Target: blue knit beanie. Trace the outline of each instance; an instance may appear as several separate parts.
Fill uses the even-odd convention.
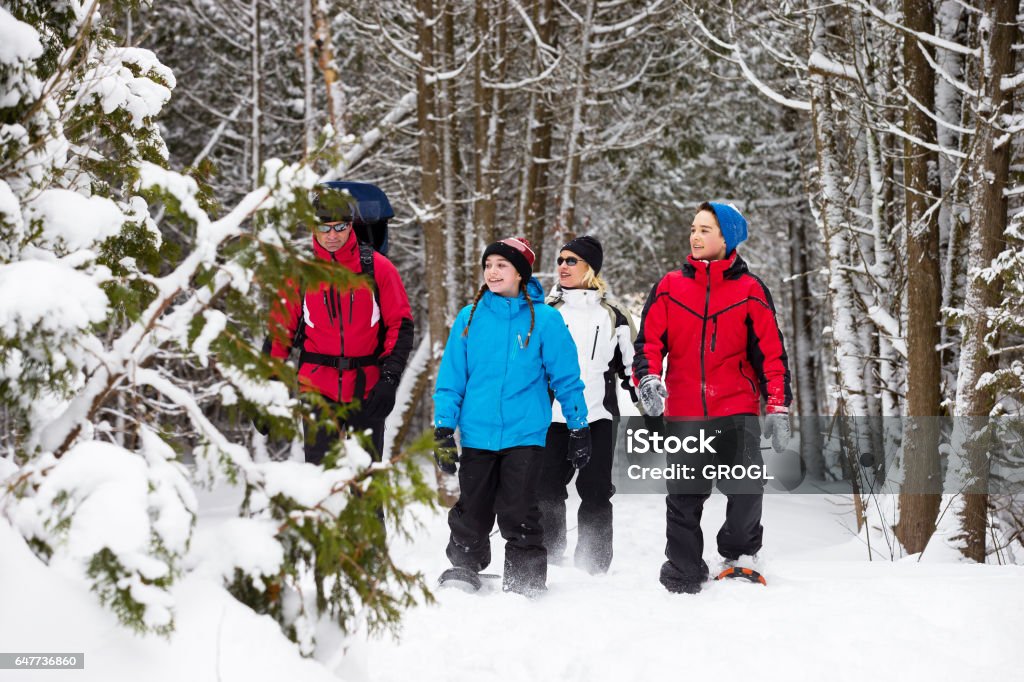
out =
[[[736,247],[747,239],[748,235],[747,221],[739,211],[731,204],[716,202],[708,202],[712,208],[717,220],[726,244],[726,255],[728,256]]]

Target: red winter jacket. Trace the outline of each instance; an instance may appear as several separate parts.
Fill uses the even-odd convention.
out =
[[[326,282],[304,287],[304,301],[300,304],[300,286],[289,280],[290,289],[281,292],[270,310],[271,356],[286,359],[299,324],[304,326],[303,356],[300,360],[299,379],[305,390],[315,390],[333,400],[345,403],[364,398],[377,382],[382,371],[398,376],[403,372],[412,345],[413,325],[410,306],[399,272],[385,256],[373,251],[373,270],[380,303],[369,286],[362,286],[340,289]],[[317,258],[337,263],[355,273],[362,273],[358,240],[353,236],[337,251],[332,253],[325,249],[313,237],[313,249]],[[339,371],[338,364],[359,365]]]
[[[762,281],[750,273],[741,257],[734,249],[730,257],[719,261],[699,261],[690,256],[681,269],[670,272],[652,289],[645,306],[635,345],[633,380],[636,385],[647,374],[662,375],[664,358],[668,356],[666,416],[709,417],[760,413],[760,397],[767,398],[767,412],[786,411],[792,397],[787,357],[770,293]]]

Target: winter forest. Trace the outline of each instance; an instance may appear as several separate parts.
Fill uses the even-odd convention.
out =
[[[750,222],[750,239],[739,248],[773,293],[793,375],[794,466],[830,500],[816,507],[856,545],[843,559],[918,566],[921,553],[974,572],[948,576],[968,601],[984,588],[991,631],[1015,631],[1008,616],[993,615],[1011,598],[987,576],[1020,582],[1024,553],[1024,455],[1024,35],[1024,14],[1017,0],[658,1],[654,0],[1,0],[0,25],[0,585],[0,651],[80,651],[87,646],[12,638],[39,607],[14,598],[21,580],[59,598],[46,613],[89,629],[124,631],[110,648],[159,661],[174,655],[256,678],[386,679],[418,673],[416,661],[373,672],[397,650],[436,661],[417,632],[474,627],[444,609],[473,610],[472,597],[437,595],[432,562],[444,562],[445,514],[458,492],[432,462],[433,394],[439,362],[455,316],[480,290],[480,253],[501,236],[525,235],[536,250],[535,273],[546,289],[554,285],[559,246],[587,233],[604,244],[603,276],[638,320],[650,288],[689,254],[690,221],[702,200],[732,201]],[[336,179],[374,183],[394,205],[388,256],[404,279],[415,325],[413,347],[385,433],[384,463],[372,462],[367,439],[350,438],[319,467],[303,463],[295,368],[261,352],[271,300],[290,278],[325,269],[308,257],[313,187]],[[646,500],[651,517],[617,515],[616,561],[642,540],[653,561],[612,585],[611,611],[628,610],[632,586],[645,585],[658,618],[674,623],[655,580],[664,531],[661,498]],[[225,647],[200,652],[199,633],[218,633],[232,625],[275,662],[267,667]],[[568,608],[491,597],[493,613],[527,622],[535,605],[569,629]],[[550,679],[553,670],[488,666],[493,679]],[[798,519],[809,495],[779,495],[777,517]],[[746,608],[726,594],[700,615]],[[613,666],[590,679],[623,679],[640,673]],[[106,676],[146,670],[124,658]],[[634,539],[618,519],[649,525]],[[87,654],[86,668],[99,675],[101,654]],[[931,590],[952,590],[938,571]],[[618,510],[642,496],[618,495]],[[588,600],[603,588],[587,581]]]

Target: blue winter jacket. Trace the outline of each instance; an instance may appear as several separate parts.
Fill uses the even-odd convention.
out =
[[[439,369],[434,401],[436,427],[460,428],[462,446],[495,451],[516,446],[544,446],[552,415],[549,387],[559,402],[570,430],[587,426],[587,411],[575,345],[559,311],[544,304],[543,290],[535,277],[526,286],[534,307],[535,325],[528,346],[526,341],[531,321],[530,311],[523,294],[515,298],[506,298],[487,291],[480,300],[467,336],[463,336],[473,306],[467,306],[460,311],[452,328]]]

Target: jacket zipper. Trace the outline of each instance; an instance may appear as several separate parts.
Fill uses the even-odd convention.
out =
[[[742,359],[739,363],[739,370],[741,375],[747,382],[750,386],[753,393],[757,396],[757,389],[753,382],[747,377],[743,371],[743,362]]]
[[[704,311],[702,319],[700,364],[701,374],[701,394],[704,417],[708,417],[708,412],[706,390],[705,348],[707,317],[710,301],[711,282],[710,263],[706,263],[706,267],[707,285]]]
[[[717,331],[718,322],[717,321],[717,315],[712,317],[714,323],[712,335],[711,346],[711,352],[715,352],[716,347]]]
[[[596,347],[600,330],[600,325],[598,325],[595,330],[594,339],[592,349],[591,360],[595,360]]]
[[[349,324],[352,324],[353,320],[354,296],[354,290],[350,294],[350,301],[349,320]]]
[[[331,324],[333,324],[333,317],[330,306],[328,300],[328,295],[325,290],[323,293],[323,302]]]

